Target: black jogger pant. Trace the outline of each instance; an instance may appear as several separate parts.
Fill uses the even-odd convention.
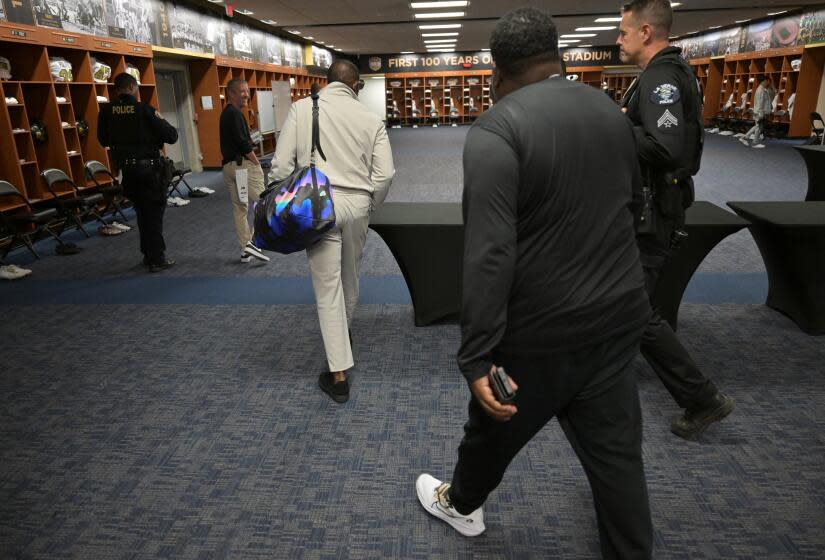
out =
[[[468,513],[481,506],[500,482],[510,462],[524,445],[556,415],[584,468],[592,489],[604,558],[647,559],[651,557],[652,541],[652,526],[641,451],[642,433],[641,413],[636,378],[631,364],[638,352],[641,331],[634,331],[574,352],[537,356],[517,356],[502,354],[495,356],[496,365],[503,366],[519,386],[515,402],[519,412],[509,421],[501,423],[489,418],[473,397],[469,405],[469,418],[459,450],[450,493],[451,502],[461,513]]]

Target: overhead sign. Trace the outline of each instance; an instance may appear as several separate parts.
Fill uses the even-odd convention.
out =
[[[473,52],[410,54],[396,54],[362,55],[359,59],[361,73],[378,73],[389,74],[409,72],[427,72],[473,70],[491,70],[494,66],[491,53],[487,51]],[[561,50],[567,67],[596,66],[610,66],[621,65],[618,45],[603,47],[573,48]]]
[[[387,74],[409,72],[429,72],[467,70],[489,70],[493,68],[492,58],[489,52],[460,53],[438,53],[398,55],[389,54],[377,55],[368,55],[359,57],[361,73],[382,73]],[[469,64],[469,68],[464,67]]]
[[[567,67],[608,66],[615,66],[623,64],[619,55],[619,48],[616,44],[612,46],[600,47],[570,48],[562,50],[562,57]]]

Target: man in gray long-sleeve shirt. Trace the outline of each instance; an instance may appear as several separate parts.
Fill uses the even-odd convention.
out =
[[[544,11],[523,7],[501,18],[489,42],[496,67],[492,84],[498,103],[474,123],[465,142],[463,208],[465,228],[461,344],[457,362],[472,391],[468,420],[451,484],[423,473],[416,482],[419,500],[429,513],[445,521],[467,537],[484,532],[482,505],[500,482],[512,458],[556,415],[590,480],[605,558],[649,558],[651,553],[652,532],[641,450],[641,415],[633,363],[650,310],[634,234],[631,198],[640,178],[632,129],[613,103],[598,90],[562,79],[555,24]],[[489,374],[497,366],[503,366],[518,390],[513,404],[501,404],[492,392]]]

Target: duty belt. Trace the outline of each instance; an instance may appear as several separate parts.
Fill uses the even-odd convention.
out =
[[[136,166],[140,165],[151,166],[158,164],[160,161],[157,157],[152,159],[127,159],[123,160],[122,165],[125,166]]]

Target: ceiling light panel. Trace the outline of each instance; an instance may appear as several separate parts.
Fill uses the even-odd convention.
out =
[[[442,29],[455,29],[463,27],[460,23],[454,23],[452,24],[425,24],[419,25],[419,29],[423,30]]]
[[[457,32],[439,32],[437,33],[422,33],[422,37],[448,37],[457,36],[460,34]]]
[[[621,22],[622,18],[620,17],[600,17],[602,18],[598,18],[594,21],[597,23]]]
[[[576,33],[577,32],[604,31],[615,30],[617,26],[596,26],[594,27],[580,27],[575,29]]]
[[[466,0],[449,0],[445,1],[419,2],[412,2],[410,5],[412,9],[435,9],[448,8],[465,7],[470,3]]]
[[[416,13],[414,14],[417,19],[438,19],[455,18],[464,17],[465,12],[429,12],[425,13]]]
[[[564,34],[559,37],[563,39],[568,38],[580,38],[595,37],[598,35],[594,33],[592,34]]]

